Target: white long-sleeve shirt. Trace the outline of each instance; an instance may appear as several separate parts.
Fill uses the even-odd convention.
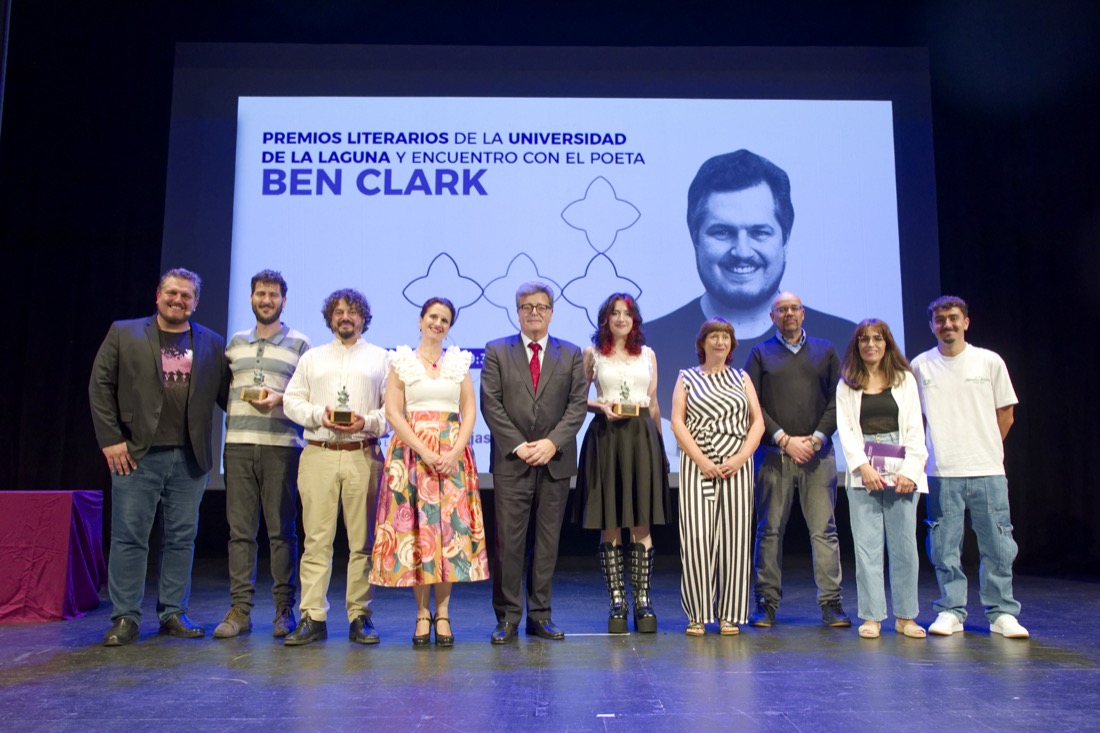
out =
[[[390,431],[384,415],[385,381],[390,368],[390,354],[384,349],[360,339],[353,345],[347,346],[337,339],[329,343],[310,350],[303,354],[287,387],[283,403],[285,414],[293,421],[303,426],[305,440],[354,442],[383,436]],[[338,393],[344,388],[349,395],[348,407],[365,418],[365,430],[352,433],[338,433],[323,426],[322,418],[328,409],[339,407]]]

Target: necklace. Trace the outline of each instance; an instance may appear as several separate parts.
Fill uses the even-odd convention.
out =
[[[416,351],[417,355],[421,358],[427,363],[430,363],[433,369],[438,369],[438,362],[442,355],[442,351],[434,360],[427,357],[424,354],[420,352],[419,347]]]

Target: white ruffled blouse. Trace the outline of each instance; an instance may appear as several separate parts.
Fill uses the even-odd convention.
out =
[[[461,384],[469,370],[473,357],[471,353],[453,345],[448,347],[441,358],[438,378],[430,376],[425,367],[412,348],[408,346],[398,346],[392,353],[392,365],[397,375],[405,385],[405,411],[425,411],[458,412]]]

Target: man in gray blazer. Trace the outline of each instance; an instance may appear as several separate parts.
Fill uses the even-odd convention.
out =
[[[523,608],[523,589],[528,527],[533,521],[534,535],[527,587],[527,633],[548,639],[564,639],[564,634],[551,620],[551,586],[571,477],[577,473],[576,435],[584,420],[587,406],[582,354],[577,346],[547,335],[553,312],[553,292],[542,282],[528,282],[518,288],[515,300],[522,333],[487,343],[481,379],[481,410],[491,432],[490,469],[493,475],[496,536],[493,577],[493,603],[498,623],[490,638],[493,645],[515,641]]]
[[[223,337],[189,320],[198,303],[201,281],[197,274],[178,267],[163,275],[156,292],[157,313],[151,317],[114,322],[96,356],[88,388],[95,433],[112,475],[112,528],[108,575],[113,624],[102,640],[105,646],[124,646],[138,638],[150,536],[159,505],[164,519],[157,605],[161,634],[185,638],[201,638],[205,632],[186,618],[200,502],[214,463],[210,439],[214,404],[225,407],[229,378]]]

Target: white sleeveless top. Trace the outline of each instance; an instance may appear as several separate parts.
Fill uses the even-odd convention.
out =
[[[405,383],[405,411],[433,411],[455,413],[459,411],[460,392],[461,384],[468,372],[473,357],[471,353],[453,345],[448,347],[441,358],[439,376],[435,378],[428,375],[426,368],[410,346],[398,346],[392,353],[392,365],[397,375]]]
[[[612,356],[603,356],[594,345],[592,351],[597,392],[597,401],[605,403],[633,403],[643,407],[649,407],[649,387],[654,377],[652,370],[651,348],[643,346],[640,354],[634,357]]]

